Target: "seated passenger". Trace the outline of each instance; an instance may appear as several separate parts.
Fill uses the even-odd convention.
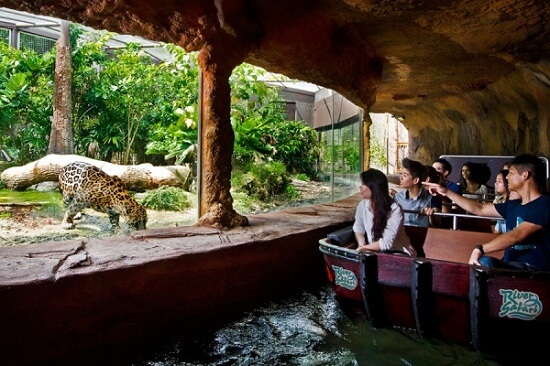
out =
[[[508,187],[508,182],[506,178],[508,174],[508,170],[503,168],[497,175],[495,182],[495,193],[496,195],[493,203],[504,203],[511,199],[520,199],[519,195],[514,191],[510,191]],[[491,228],[494,233],[506,233],[506,227],[505,220],[497,220],[496,224]]]
[[[433,166],[427,165],[425,167],[427,171],[427,176],[425,182],[444,184],[442,176]],[[432,196],[431,207],[439,207],[439,211],[443,212],[443,201],[441,196]],[[430,226],[437,227],[441,227],[441,217],[434,216],[430,214],[429,218],[430,222]],[[433,212],[438,212],[435,208]]]
[[[448,177],[452,172],[452,165],[447,159],[443,158],[439,158],[432,163],[432,167],[436,169],[440,174],[442,178],[441,184],[445,186],[452,191],[458,194],[462,194],[462,190],[461,186],[456,183],[449,180]],[[451,201],[447,198],[443,196],[442,203],[442,212],[448,213],[452,211],[453,206]]]
[[[394,199],[404,210],[417,211],[420,213],[405,213],[405,225],[418,226],[426,227],[430,226],[430,216],[435,212],[441,211],[441,199],[430,195],[428,191],[423,188],[422,183],[427,179],[427,172],[426,167],[417,161],[406,158],[402,161],[403,165],[403,169],[399,176],[400,182],[400,187],[405,189],[395,194]]]
[[[432,194],[438,194],[449,197],[465,210],[481,216],[488,216],[505,219],[507,232],[486,243],[479,244],[473,251],[469,260],[469,264],[482,265],[488,267],[517,268],[514,264],[519,263],[531,268],[541,270],[550,270],[550,196],[546,194],[545,165],[541,159],[533,155],[526,154],[517,156],[511,161],[507,178],[510,190],[518,192],[520,199],[508,200],[504,203],[490,204],[482,204],[481,202],[463,197],[439,185],[431,183],[423,183],[429,189]],[[484,254],[505,250],[503,258],[498,259]]]
[[[458,182],[462,189],[462,195],[465,197],[478,200],[483,201],[488,193],[490,193],[486,183],[490,176],[490,170],[488,175],[483,171],[487,169],[482,164],[470,162],[467,162],[462,165],[461,174],[461,178]]]
[[[452,191],[456,193],[461,194],[462,190],[460,186],[456,183],[448,180],[448,176],[452,173],[452,166],[449,161],[443,158],[439,158],[432,163],[432,167],[441,175],[442,179],[442,184]]]
[[[370,169],[360,174],[361,182],[359,188],[360,193],[363,199],[359,204],[356,211],[353,229],[356,240],[358,244],[358,251],[381,251],[402,252],[414,257],[416,256],[416,252],[411,243],[405,231],[403,223],[403,215],[402,210],[389,195],[389,186],[387,178],[381,171],[374,169]]]

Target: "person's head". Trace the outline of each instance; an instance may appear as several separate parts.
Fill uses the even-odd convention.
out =
[[[399,176],[400,182],[400,186],[404,188],[410,188],[416,186],[421,186],[422,182],[427,178],[427,172],[425,166],[421,163],[417,161],[406,158],[402,159],[403,169]]]
[[[515,190],[520,188],[524,182],[531,180],[540,193],[546,193],[546,176],[545,172],[546,168],[544,162],[537,156],[529,154],[523,154],[515,157],[510,163],[509,173],[507,177],[510,190]]]
[[[508,172],[510,171],[502,169],[497,175],[494,184],[494,189],[497,194],[507,197],[509,196],[508,182],[506,178],[508,174]]]
[[[440,159],[436,159],[433,163],[432,166],[437,172],[441,174],[444,179],[446,179],[452,172],[452,166],[449,161],[443,158],[438,158]]]
[[[372,235],[374,240],[376,241],[380,239],[387,224],[388,217],[393,201],[389,194],[389,186],[387,176],[379,170],[370,168],[360,174],[361,183],[360,188],[360,193],[364,199],[369,199],[371,203],[371,208],[373,212],[373,222]]]
[[[466,180],[470,180],[471,179],[473,170],[475,170],[475,169],[472,162],[467,162],[463,164],[461,170],[461,174],[462,178]]]
[[[489,167],[485,164],[470,162],[466,162],[462,165],[461,174],[461,182],[469,181],[474,182],[480,184],[486,184],[488,179],[490,178],[491,174]]]
[[[360,193],[364,199],[372,199],[376,202],[380,196],[387,196],[389,191],[389,186],[387,177],[384,173],[379,170],[371,168],[361,173],[360,176],[361,183],[360,188]]]
[[[432,166],[426,165],[428,166],[425,166],[427,172],[427,176],[425,180],[427,182],[435,183],[440,184],[442,183],[442,175]]]

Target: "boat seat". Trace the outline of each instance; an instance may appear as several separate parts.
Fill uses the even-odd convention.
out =
[[[540,271],[541,269],[537,267],[530,263],[519,262],[515,261],[509,261],[504,264],[508,267],[519,270],[536,271]]]
[[[355,238],[353,230],[353,225],[351,225],[327,234],[327,238],[331,244],[341,246],[345,246],[350,243],[355,242]]]
[[[353,225],[351,225],[327,234],[328,243],[344,247],[352,248],[355,246],[350,244],[355,244],[355,238],[353,230]],[[425,240],[427,235],[428,229],[427,227],[410,226],[405,225],[405,230],[410,240],[412,245],[416,251],[418,257],[426,257],[423,248]],[[404,252],[393,252],[396,254],[400,253],[406,255]]]

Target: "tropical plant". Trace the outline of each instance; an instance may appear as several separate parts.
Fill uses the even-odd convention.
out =
[[[276,142],[276,151],[273,158],[280,161],[286,165],[289,172],[293,174],[300,173],[306,174],[309,178],[315,178],[317,175],[316,163],[319,156],[320,150],[317,133],[314,129],[299,121],[281,121],[270,126],[271,134]]]
[[[171,187],[163,186],[156,189],[147,191],[141,202],[146,208],[157,210],[162,210],[179,211],[190,207],[190,203],[184,190],[176,187]]]
[[[371,135],[370,146],[370,157],[372,166],[381,167],[386,167],[388,163],[387,151],[385,147],[381,141],[375,137]]]
[[[245,192],[250,195],[257,196],[261,201],[285,193],[290,182],[290,176],[286,170],[285,164],[276,161],[271,163],[261,164],[252,164],[245,169],[246,173],[239,175],[235,175],[233,181],[235,187],[240,187],[236,190]]]
[[[85,33],[79,26],[71,26],[71,45],[73,49],[73,123],[76,154],[85,155],[92,144],[97,146],[100,153],[96,158],[109,161],[116,155],[121,163],[143,162],[148,154],[153,160],[161,156],[166,163],[188,164],[194,169],[196,165],[198,130],[198,73],[197,54],[187,53],[175,45],[164,45],[170,56],[166,61],[154,64],[137,43],[109,53],[105,48],[113,34],[108,32]],[[264,82],[268,75],[265,70],[243,63],[235,69],[230,79],[231,91],[231,122],[235,135],[233,163],[235,167],[246,173],[250,163],[279,161],[292,173],[304,173],[313,178],[318,151],[316,132],[301,122],[287,121],[285,107],[277,89]],[[29,160],[41,157],[46,151],[52,113],[53,76],[54,54],[37,55],[27,51],[17,51],[4,44],[0,66],[0,145],[13,156],[24,156]]]
[[[12,158],[18,160],[22,163],[36,159],[44,154],[47,148],[50,125],[50,118],[53,112],[52,102],[53,90],[53,71],[55,56],[51,51],[41,56],[30,50],[21,51],[12,48],[4,42],[0,42],[0,94],[0,146],[6,149]]]

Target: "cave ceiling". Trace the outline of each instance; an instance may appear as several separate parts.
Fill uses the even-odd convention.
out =
[[[442,0],[436,1],[404,0],[92,0],[0,0],[0,6],[71,20],[94,28],[141,36],[150,40],[175,43],[190,51],[199,51],[206,46],[216,47],[219,62],[235,59],[235,53],[246,62],[298,79],[318,84],[339,91],[357,104],[368,108],[372,112],[388,112],[398,115],[410,108],[435,103],[446,98],[482,90],[514,73],[518,67],[548,63],[550,55],[550,2],[541,0]]]

